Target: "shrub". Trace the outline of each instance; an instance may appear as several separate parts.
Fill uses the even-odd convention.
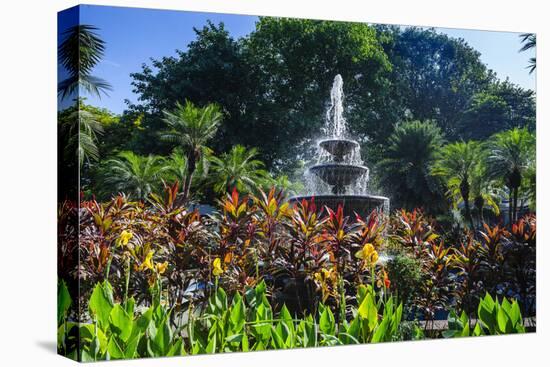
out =
[[[390,291],[400,299],[404,306],[405,314],[408,315],[414,313],[415,304],[418,302],[417,298],[420,293],[422,284],[422,265],[421,260],[415,258],[405,253],[401,250],[392,255],[389,261],[387,262],[386,267],[391,283]]]

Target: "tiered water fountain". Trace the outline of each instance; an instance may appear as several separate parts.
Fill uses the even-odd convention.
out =
[[[363,163],[360,153],[360,147],[358,142],[348,137],[346,121],[343,115],[343,78],[338,74],[334,79],[331,94],[331,104],[326,114],[326,121],[324,131],[325,137],[318,142],[316,163],[305,172],[307,195],[291,197],[290,202],[314,199],[317,206],[326,206],[335,210],[339,204],[343,206],[345,215],[351,215],[355,213],[365,216],[375,209],[380,209],[386,212],[389,210],[389,201],[387,197],[371,195],[367,192],[367,185],[369,178],[369,170]]]

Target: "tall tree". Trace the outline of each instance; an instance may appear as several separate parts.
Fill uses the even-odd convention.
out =
[[[438,151],[432,169],[432,174],[442,178],[448,190],[448,193],[456,207],[458,203],[457,193],[464,205],[465,215],[473,230],[474,224],[470,206],[472,180],[476,173],[476,168],[480,163],[482,149],[480,143],[473,141],[467,142],[457,142],[445,145]]]
[[[536,142],[534,134],[529,132],[526,128],[516,128],[511,130],[501,132],[494,135],[488,142],[488,166],[489,172],[492,177],[503,181],[509,192],[509,222],[512,223],[517,220],[519,190],[522,186],[524,176],[526,172],[531,166],[535,165],[535,152]]]
[[[488,173],[486,158],[486,151],[483,150],[478,162],[471,173],[471,181],[470,190],[474,205],[478,215],[478,226],[481,227],[484,220],[484,210],[487,204],[490,208],[497,217],[500,213],[499,200],[501,196],[501,191],[500,189],[491,178]]]
[[[365,24],[289,19],[261,18],[251,35],[237,40],[231,38],[223,25],[208,24],[202,29],[196,29],[197,38],[176,56],[153,61],[152,66],[145,66],[141,72],[132,75],[134,88],[139,97],[139,104],[131,105],[127,114],[143,115],[143,135],[136,147],[144,152],[167,153],[171,149],[149,138],[159,129],[161,118],[160,110],[171,108],[182,96],[201,106],[213,101],[222,107],[225,115],[224,124],[219,128],[211,147],[218,154],[229,150],[233,145],[258,146],[258,141],[262,142],[258,151],[259,157],[270,171],[282,170],[296,163],[297,145],[305,139],[319,133],[324,122],[324,113],[334,75],[341,73],[346,84],[348,114],[351,130],[362,135],[375,134],[378,130],[375,125],[385,126],[396,121],[396,116],[387,117],[382,106],[388,102],[382,92],[384,75],[390,66],[371,26]],[[365,124],[369,120],[370,129],[364,129],[355,123]]]
[[[403,29],[399,27],[389,26],[378,26],[382,37],[386,37],[387,41],[382,44],[393,66],[390,78],[391,82],[392,94],[401,104],[409,119],[426,120],[433,120],[443,131],[447,139],[452,140],[458,139],[455,131],[457,122],[468,105],[472,96],[485,89],[495,77],[493,73],[488,70],[480,58],[480,53],[467,44],[463,39],[452,38],[433,29],[424,29],[413,27]]]
[[[465,140],[483,140],[500,131],[507,130],[517,127],[526,127],[531,131],[535,130],[536,110],[534,95],[533,91],[524,89],[506,80],[504,81],[495,81],[485,90],[474,95],[473,96],[468,107],[462,115],[457,124],[457,133],[459,137]]]
[[[175,143],[185,151],[187,156],[187,174],[183,183],[183,195],[182,200],[186,202],[189,198],[191,182],[199,160],[203,157],[207,142],[214,137],[223,116],[218,106],[213,104],[209,104],[204,107],[196,107],[191,101],[187,101],[183,106],[177,101],[176,108],[172,111],[164,110],[164,122],[168,125],[169,129],[161,133],[161,138],[170,142]]]
[[[104,80],[91,74],[93,69],[104,55],[105,43],[96,32],[99,29],[91,25],[81,24],[68,28],[62,35],[64,39],[59,46],[58,51],[59,61],[69,76],[58,84],[58,92],[63,99],[76,93],[80,87],[88,93],[99,96],[111,89],[111,85]]]
[[[392,206],[413,209],[417,207],[423,207],[429,211],[440,212],[444,207],[444,201],[442,197],[439,183],[432,176],[430,170],[437,153],[443,142],[441,130],[432,122],[411,121],[397,125],[388,142],[387,148],[383,154],[386,157],[379,162],[376,173],[380,178],[381,186],[388,190],[392,202]]]
[[[520,48],[520,52],[523,52],[536,48],[536,35],[532,33],[524,33],[520,35],[521,41],[521,42],[524,45]],[[536,69],[536,57],[531,57],[529,60],[529,64],[527,67],[529,70],[529,74],[533,73]]]
[[[370,25],[358,23],[292,19],[284,18],[261,18],[255,29],[243,43],[244,53],[250,66],[251,81],[256,99],[249,107],[247,125],[263,142],[269,142],[261,152],[263,158],[271,168],[291,168],[296,162],[299,143],[320,133],[325,120],[325,112],[329,98],[329,93],[335,74],[341,74],[344,81],[346,115],[350,131],[357,139],[374,138],[382,126],[395,122],[395,116],[387,114],[383,106],[389,103],[384,92],[387,88],[385,76],[391,67],[378,39],[376,30]]]
[[[177,55],[153,60],[150,65],[144,65],[142,71],[131,74],[134,91],[138,96],[138,103],[130,104],[122,118],[128,125],[138,120],[140,124],[140,132],[131,136],[129,146],[133,150],[143,153],[168,154],[172,151],[172,145],[158,139],[158,131],[165,127],[163,110],[171,110],[177,102],[184,98],[199,106],[216,103],[224,113],[224,123],[219,126],[215,136],[211,142],[211,147],[217,154],[226,151],[233,145],[240,143],[257,144],[251,140],[245,143],[245,137],[252,135],[242,116],[247,114],[248,106],[255,98],[250,96],[250,68],[243,54],[242,42],[234,40],[221,22],[218,26],[208,21],[203,28],[194,28],[196,38],[187,45],[181,45],[186,51],[177,50]]]

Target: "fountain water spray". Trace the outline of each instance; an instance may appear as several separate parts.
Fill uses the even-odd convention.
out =
[[[347,129],[347,123],[343,115],[343,102],[344,98],[343,85],[343,80],[340,74],[337,74],[334,80],[330,95],[331,104],[326,113],[325,133],[329,136],[337,138],[344,137]]]

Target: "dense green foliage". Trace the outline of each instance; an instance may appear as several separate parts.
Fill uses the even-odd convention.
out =
[[[383,159],[378,163],[377,170],[381,184],[391,194],[391,198],[398,202],[400,206],[409,209],[413,209],[417,207],[423,207],[433,212],[440,212],[445,206],[440,183],[431,176],[430,169],[443,142],[443,138],[440,128],[433,122],[412,121],[398,125],[388,140]]]

